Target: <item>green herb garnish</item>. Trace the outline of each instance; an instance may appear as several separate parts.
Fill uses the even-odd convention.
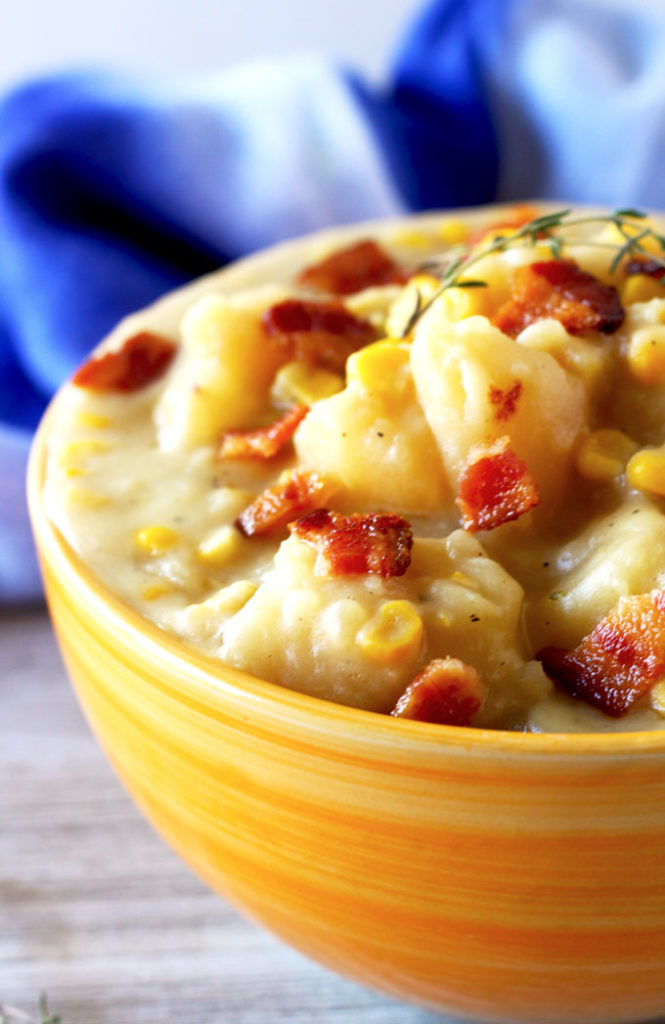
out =
[[[588,224],[615,224],[623,239],[622,243],[601,242],[590,239],[576,240],[587,246],[612,250],[614,254],[609,270],[614,273],[624,257],[644,257],[662,266],[665,275],[665,237],[647,226],[635,232],[635,221],[645,220],[647,214],[627,207],[607,214],[576,216],[570,208],[540,215],[506,235],[499,235],[480,248],[473,246],[454,246],[440,261],[430,260],[422,268],[439,275],[440,284],[428,300],[424,302],[421,293],[417,290],[415,307],[402,332],[402,337],[406,337],[421,317],[447,289],[455,287],[486,287],[486,281],[461,278],[471,267],[489,255],[519,246],[525,242],[532,245],[547,243],[554,259],[562,259],[564,246],[572,240],[566,238],[565,229]],[[663,255],[655,255],[645,249],[643,243],[647,239],[654,239]]]

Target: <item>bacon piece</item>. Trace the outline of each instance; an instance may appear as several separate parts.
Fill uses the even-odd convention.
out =
[[[518,458],[510,447],[510,438],[505,436],[475,449],[460,478],[457,502],[464,516],[463,526],[467,531],[490,530],[517,518],[540,503],[537,487],[525,463]]]
[[[625,315],[615,288],[604,284],[569,260],[552,260],[524,265],[514,272],[510,299],[500,307],[493,321],[505,334],[515,337],[530,324],[546,318],[556,318],[572,335],[594,330],[609,334],[614,332],[621,326]]]
[[[353,352],[378,338],[378,333],[369,321],[355,316],[339,301],[309,301],[288,299],[271,307],[262,315],[262,322],[269,335],[277,339],[283,348],[285,361],[297,360],[338,373],[344,373],[346,361]]]
[[[489,392],[489,398],[490,402],[494,407],[494,418],[499,422],[504,422],[511,418],[515,413],[523,388],[522,382],[518,380],[508,388],[503,390],[493,385],[490,385]]]
[[[627,276],[640,275],[648,276],[655,279],[664,284],[665,284],[665,267],[661,261],[644,257],[634,257],[626,262],[624,269]]]
[[[475,668],[456,658],[447,657],[429,662],[407,687],[391,713],[393,716],[446,725],[467,726],[482,705],[486,695],[486,689]]]
[[[230,430],[222,433],[216,455],[217,459],[251,459],[268,460],[274,457],[291,438],[300,423],[310,410],[303,404],[296,403],[274,422],[266,426],[251,430]]]
[[[544,648],[537,655],[545,671],[561,689],[614,717],[621,717],[665,675],[665,591],[653,591],[645,594],[621,598],[609,614],[570,652],[554,647]]]
[[[294,470],[286,480],[262,492],[241,514],[235,522],[236,527],[247,537],[258,536],[271,536],[284,531],[289,523],[296,517],[320,505],[332,495],[332,488],[319,473]]]
[[[344,516],[321,507],[290,524],[290,531],[299,539],[315,548],[319,555],[315,567],[315,574],[338,576],[376,574],[385,578],[404,575],[410,563],[413,540],[409,523],[398,515],[373,513]]]
[[[120,349],[92,358],[81,366],[74,375],[72,381],[75,385],[93,390],[126,393],[137,391],[155,382],[166,372],[176,352],[176,345],[168,340],[150,332],[141,332],[126,340]]]
[[[309,289],[340,295],[349,295],[371,286],[406,283],[410,275],[391,258],[379,244],[371,240],[364,240],[336,251],[319,262],[303,269],[297,279],[297,283]]]
[[[541,215],[541,211],[534,207],[526,205],[518,205],[507,210],[496,220],[487,225],[476,228],[469,237],[468,244],[473,245],[480,241],[490,232],[500,232],[503,228],[507,233],[520,228]]]

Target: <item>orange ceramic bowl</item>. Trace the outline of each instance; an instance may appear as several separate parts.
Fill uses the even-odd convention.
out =
[[[197,653],[138,616],[96,580],[51,524],[41,501],[49,415],[45,417],[34,446],[29,477],[30,507],[49,603],[65,661],[91,724],[124,782],[159,832],[212,887],[292,945],[340,973],[404,999],[459,1016],[490,1021],[585,1022],[632,1022],[665,1015],[665,733],[538,735],[455,728],[394,719],[321,701],[251,678]]]

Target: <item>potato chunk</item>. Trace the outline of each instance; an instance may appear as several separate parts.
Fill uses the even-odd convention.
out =
[[[416,329],[411,352],[411,363],[418,396],[439,447],[449,478],[456,487],[472,448],[504,436],[509,437],[511,449],[527,466],[535,481],[544,507],[554,505],[569,470],[572,448],[585,422],[585,389],[581,380],[568,373],[547,353],[520,345],[489,324],[486,318],[478,316],[453,324],[438,317],[434,308],[431,315],[426,315]]]
[[[257,419],[265,409],[272,380],[284,357],[279,345],[264,332],[256,311],[219,295],[207,295],[200,298],[185,315],[182,326],[182,348],[168,385],[154,411],[159,447],[166,451],[184,450],[214,442],[221,431],[256,426]]]
[[[341,392],[317,403],[297,431],[294,441],[300,463],[304,468],[318,471],[342,491],[337,501],[355,511],[363,508],[392,510],[405,514],[434,514],[453,509],[452,498],[433,436],[416,398],[409,362],[409,345],[382,340],[351,356],[347,366],[347,387]]]
[[[523,590],[497,563],[488,558],[480,544],[461,530],[444,539],[414,540],[411,565],[403,576],[383,580],[371,575],[317,576],[314,572],[316,551],[293,536],[282,543],[272,569],[251,599],[225,624],[220,656],[228,663],[260,677],[318,697],[369,710],[388,712],[420,669],[432,659],[452,656],[474,666],[490,691],[477,723],[522,721],[530,704],[551,688],[539,666],[525,661],[518,634]]]
[[[624,326],[617,334],[621,355],[618,371],[608,409],[611,425],[625,431],[641,445],[661,445],[665,436],[665,388],[663,384],[665,380],[663,352],[665,336],[665,299],[656,298],[649,301],[628,306]]]
[[[532,600],[527,612],[528,627],[535,650],[547,646],[574,647],[616,606],[621,597],[643,593],[665,585],[665,516],[645,499],[636,499],[631,505],[592,521],[581,534],[559,551],[557,557],[559,572],[552,574],[550,588],[546,594]]]

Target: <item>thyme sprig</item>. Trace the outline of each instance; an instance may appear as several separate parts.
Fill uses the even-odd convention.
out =
[[[46,993],[40,995],[38,1006],[38,1017],[34,1017],[18,1009],[0,1003],[0,1024],[62,1024],[61,1017],[53,1014],[49,1010]]]
[[[665,276],[665,237],[648,225],[635,232],[635,221],[644,221],[647,215],[639,210],[628,208],[617,209],[608,214],[574,216],[574,210],[568,208],[543,214],[504,235],[499,234],[482,246],[459,245],[449,250],[441,260],[428,261],[421,269],[438,274],[440,283],[431,296],[425,301],[420,291],[416,290],[415,305],[402,332],[402,337],[406,337],[423,315],[446,290],[455,287],[464,288],[487,287],[486,281],[463,277],[470,268],[488,256],[524,244],[547,244],[554,259],[562,259],[564,246],[573,240],[564,235],[567,229],[590,224],[614,224],[624,241],[620,244],[583,239],[584,246],[611,250],[615,253],[610,265],[611,274],[615,272],[624,257],[645,257],[662,267]],[[655,255],[643,246],[645,239],[654,239],[663,255]]]

